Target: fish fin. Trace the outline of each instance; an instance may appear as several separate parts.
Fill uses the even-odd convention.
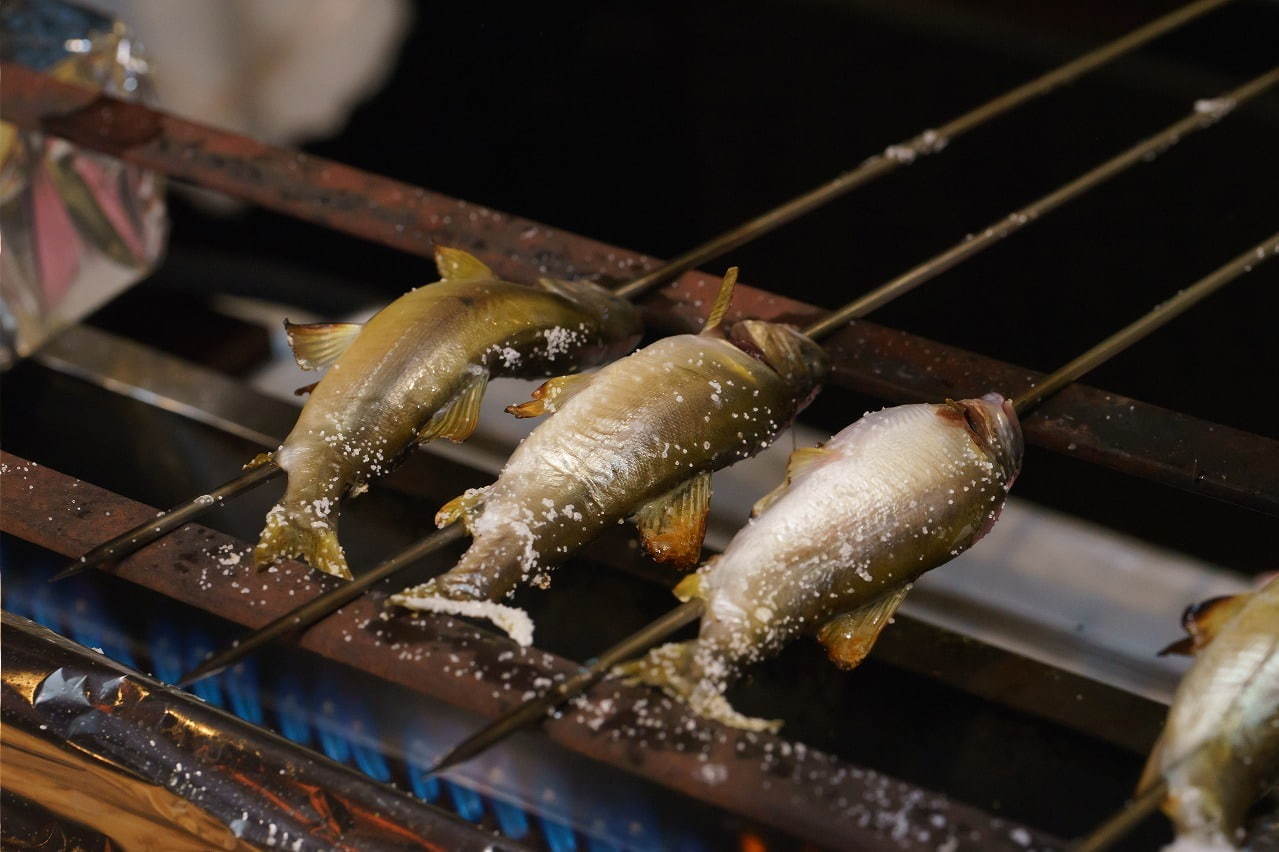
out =
[[[1182,616],[1182,624],[1188,635],[1160,651],[1160,655],[1175,654],[1193,655],[1206,646],[1215,638],[1225,624],[1229,621],[1243,608],[1250,596],[1246,593],[1230,596],[1219,596],[1187,607]]]
[[[318,385],[319,381],[300,387],[294,390],[294,395],[297,396],[310,395]]]
[[[785,478],[781,484],[760,499],[752,506],[751,518],[757,517],[768,509],[787,492],[797,477],[801,475],[829,453],[824,447],[819,446],[799,448],[793,451],[788,460]]]
[[[296,513],[278,505],[266,515],[266,525],[253,552],[254,563],[261,568],[285,558],[300,558],[313,568],[344,579],[352,578],[343,550],[338,540],[334,524]]]
[[[885,627],[890,623],[895,612],[905,598],[911,587],[908,583],[884,594],[858,609],[835,616],[823,625],[818,634],[819,641],[824,645],[831,660],[840,668],[851,669],[859,665],[870,652]]]
[[[1157,656],[1177,655],[1190,656],[1195,653],[1195,642],[1192,637],[1187,636],[1173,642],[1164,647],[1158,652]]]
[[[532,399],[525,403],[507,406],[505,411],[518,418],[529,418],[555,412],[570,398],[590,384],[594,374],[572,374],[549,379],[532,392]]]
[[[700,333],[705,334],[711,332],[720,325],[731,303],[738,275],[738,267],[731,267],[726,272],[707,319]]]
[[[488,378],[487,372],[473,372],[463,387],[453,399],[436,413],[418,433],[418,441],[422,443],[441,437],[457,442],[465,441],[474,431],[478,423],[481,405]]]
[[[336,361],[358,335],[364,326],[359,323],[322,323],[296,324],[285,320],[284,325],[287,338],[299,367],[304,370],[323,369]]]
[[[657,562],[672,563],[677,569],[686,570],[697,564],[705,532],[711,494],[710,473],[702,472],[643,507],[636,513],[634,519],[641,536],[644,547],[649,556]]]
[[[642,684],[659,688],[672,697],[684,703],[697,715],[741,730],[775,732],[781,728],[781,721],[746,716],[735,710],[723,695],[720,686],[690,675],[697,642],[668,643],[653,649],[643,657],[615,666],[611,672],[612,676],[622,678],[626,684]]]
[[[440,508],[435,517],[437,526],[442,528],[460,520],[470,532],[474,520],[478,515],[487,497],[488,487],[470,489],[449,501]]]
[[[497,278],[490,268],[471,254],[459,249],[437,246],[435,250],[434,257],[441,280],[452,281],[491,279]]]
[[[241,468],[246,471],[254,469],[274,460],[274,453],[270,452],[263,452],[258,454]]]
[[[570,282],[548,277],[541,277],[537,279],[538,287],[551,293],[562,297],[571,301],[576,301],[576,291]]]

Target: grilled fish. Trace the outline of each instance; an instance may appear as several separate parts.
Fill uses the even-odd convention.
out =
[[[336,531],[338,501],[388,469],[412,446],[440,437],[462,442],[474,430],[484,389],[490,377],[543,377],[599,364],[628,352],[638,341],[642,328],[635,308],[594,283],[542,280],[538,289],[501,281],[479,260],[460,250],[441,248],[435,254],[442,281],[406,293],[364,323],[285,324],[297,361],[304,370],[332,366],[315,387],[295,426],[273,457],[289,478],[284,498],[270,511],[253,557],[260,566],[284,557],[300,557],[319,570],[346,578],[351,577]]]
[[[777,437],[816,392],[828,369],[825,353],[817,344],[789,326],[750,320],[735,323],[725,336],[718,326],[730,299],[736,270],[729,271],[703,333],[667,337],[592,374],[550,380],[527,403],[507,409],[520,416],[554,413],[515,450],[495,483],[447,503],[436,520],[442,525],[461,518],[475,539],[457,566],[442,576],[392,597],[390,602],[407,608],[488,617],[525,645],[531,641],[532,626],[524,612],[495,604],[525,581],[546,587],[549,569],[599,534],[606,526],[633,516],[649,555],[682,568],[692,568],[698,560],[710,501],[710,472],[759,452]]]
[[[916,578],[969,548],[994,522],[1022,463],[1023,439],[1013,406],[996,393],[981,398],[936,404],[902,405],[866,415],[821,446],[792,453],[785,482],[755,505],[754,519],[734,537],[725,550],[675,588],[681,599],[701,598],[706,604],[697,640],[660,646],[641,659],[619,667],[617,674],[664,689],[699,713],[734,726],[754,730],[777,729],[779,722],[745,717],[732,709],[723,694],[744,667],[772,655],[803,632],[815,630],[834,662],[849,669],[863,660]]]
[[[1180,846],[1197,849],[1232,849],[1239,840],[1246,811],[1269,787],[1279,781],[1279,577],[1251,593],[1214,599],[1188,609],[1182,620],[1190,636],[1165,650],[1192,653],[1198,657],[1176,692],[1165,727],[1149,759],[1139,789],[1144,790],[1163,776],[1169,789],[1163,808],[1175,825]]]

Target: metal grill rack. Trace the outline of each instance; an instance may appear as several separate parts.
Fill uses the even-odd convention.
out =
[[[729,837],[743,849],[812,845],[854,848],[1056,848],[1062,841],[1032,818],[1008,818],[948,794],[943,773],[917,772],[934,783],[901,782],[804,741],[830,721],[794,725],[779,736],[743,733],[694,718],[669,701],[654,715],[670,733],[659,740],[639,730],[625,708],[654,697],[642,689],[602,683],[589,699],[481,761],[437,781],[421,774],[433,754],[483,717],[492,717],[550,679],[572,673],[577,664],[550,650],[519,650],[487,630],[448,617],[379,622],[380,600],[364,598],[305,634],[297,644],[198,686],[199,698],[357,768],[377,785],[352,796],[388,796],[397,821],[420,832],[466,830],[419,803],[435,801],[490,833],[543,848],[714,847]],[[6,379],[6,401],[40,416],[6,419],[7,446],[48,446],[43,459],[2,454],[0,519],[6,563],[51,565],[50,553],[71,557],[154,514],[155,508],[128,496],[196,493],[235,469],[252,446],[274,448],[297,412],[226,377],[84,325],[71,329]],[[509,280],[528,281],[543,275],[621,283],[662,265],[654,258],[297,151],[286,150],[85,91],[5,63],[1,110],[5,119],[309,222],[425,257],[439,244],[473,251]],[[6,608],[165,681],[231,634],[228,625],[259,626],[332,583],[293,563],[262,576],[230,558],[243,542],[194,523],[123,562],[109,577],[80,578],[70,592],[40,585],[37,569],[6,576]],[[1094,810],[1117,802],[1131,764],[1155,737],[1164,713],[1158,702],[916,619],[902,618],[877,649],[866,683],[929,690],[989,726],[987,745],[1003,731],[1022,731],[1050,764],[1055,749],[1080,748],[1063,773],[1114,772],[1092,793]],[[1027,442],[1087,463],[1269,515],[1279,514],[1279,441],[1088,386],[1074,384],[1024,421]],[[1033,370],[861,319],[825,342],[835,367],[830,389],[897,403],[967,397],[995,388],[1018,393],[1041,376]],[[360,517],[383,543],[407,542],[428,529],[430,509],[490,472],[459,460],[418,453],[371,495]],[[671,576],[643,562],[619,530],[583,554],[637,601],[610,628],[619,636],[664,605]],[[659,333],[697,330],[718,277],[691,270],[640,301],[649,329]],[[826,314],[822,308],[761,288],[740,286],[731,314],[808,325]],[[39,630],[7,614],[4,642],[32,646],[30,670],[40,671]],[[265,496],[228,509],[220,525],[251,527]],[[117,477],[115,491],[94,485],[91,473],[119,467],[123,451],[140,467]],[[75,421],[86,406],[95,412],[94,440],[71,447],[83,433]],[[297,763],[306,753],[274,740],[269,746]],[[161,615],[117,614],[139,599]],[[846,684],[832,698],[853,701],[858,691]],[[323,683],[307,682],[302,672],[328,670]],[[151,682],[156,700],[183,701]],[[306,764],[307,770],[331,778],[335,767]],[[837,750],[847,734],[820,738]],[[563,632],[549,629],[549,646],[563,642]],[[320,704],[319,720],[299,704]]]

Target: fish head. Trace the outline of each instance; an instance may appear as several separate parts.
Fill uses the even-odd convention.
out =
[[[999,468],[1006,488],[1010,487],[1020,471],[1024,452],[1024,440],[1019,420],[1011,401],[999,394],[991,392],[979,398],[966,399],[948,403],[962,413],[964,422],[974,440]]]
[[[734,324],[728,331],[728,339],[735,346],[767,365],[795,390],[798,398],[807,399],[822,385],[830,370],[829,358],[821,346],[792,326],[757,320],[744,320]]]
[[[541,286],[569,301],[590,315],[599,330],[601,346],[596,363],[606,363],[632,351],[642,337],[643,327],[639,311],[634,305],[599,284],[586,280],[569,281],[543,278],[540,282]]]

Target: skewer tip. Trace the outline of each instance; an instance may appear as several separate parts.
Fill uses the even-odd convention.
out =
[[[100,564],[96,561],[89,561],[86,556],[81,558],[71,563],[55,574],[48,578],[47,582],[52,583],[74,576]]]

